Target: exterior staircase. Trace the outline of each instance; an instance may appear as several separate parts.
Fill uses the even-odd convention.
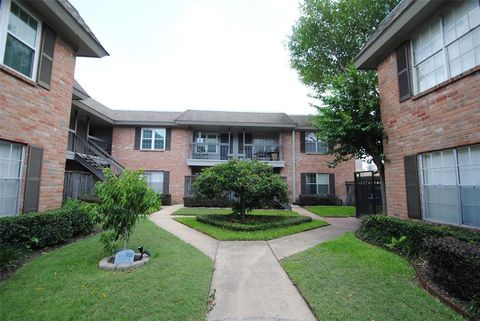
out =
[[[119,175],[124,171],[124,167],[118,162],[110,155],[92,141],[85,141],[73,133],[73,143],[74,159],[85,167],[101,180],[106,179],[102,171],[106,168],[111,168],[114,174]]]

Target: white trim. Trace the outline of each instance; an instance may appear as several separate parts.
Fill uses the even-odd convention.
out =
[[[440,26],[439,32],[441,40],[441,48],[422,60],[416,63],[415,64],[414,47],[414,39],[419,36],[420,32],[417,32],[411,40],[411,57],[412,75],[414,94],[415,95],[419,94],[428,90],[443,82],[455,77],[451,75],[450,64],[450,60],[448,56],[448,47],[462,38],[474,32],[479,26],[471,27],[470,18],[467,16],[468,27],[468,31],[452,40],[447,44],[445,40],[445,29],[444,18],[446,13],[444,9],[438,16],[433,18],[422,25],[420,31],[423,31],[428,26],[434,23],[435,20],[438,20],[439,28]],[[436,68],[431,72],[435,74],[435,84],[420,91],[420,87],[419,83],[418,74],[416,71],[416,67],[417,67],[428,59],[432,58],[440,52],[442,52],[444,67],[444,77],[446,78],[441,81],[437,81],[436,76]],[[471,49],[473,50],[474,67],[478,66],[480,63],[475,60],[475,46]],[[469,14],[471,10],[478,8],[480,11],[480,4],[477,4],[464,14],[463,17]],[[461,5],[455,5],[447,7],[447,9],[452,10],[452,8],[460,8],[463,4]],[[449,25],[455,24],[458,19],[453,21]],[[469,69],[463,70],[463,66],[461,72],[462,73]],[[458,56],[461,57],[462,53]]]
[[[36,82],[36,79],[38,70],[38,66],[40,58],[40,51],[42,36],[43,34],[42,21],[34,14],[17,1],[7,0],[2,0],[0,6],[0,33],[1,37],[0,48],[0,64]],[[34,51],[34,55],[32,69],[32,76],[26,75],[15,69],[5,64],[4,64],[6,44],[7,38],[7,34],[10,34],[16,39],[30,48]],[[23,10],[35,20],[37,21],[37,31],[35,43],[35,48],[26,43],[21,39],[11,33],[8,29],[8,25],[10,13],[11,5],[13,1],[17,6]]]
[[[209,132],[211,133],[197,131],[197,137],[195,137],[195,152],[198,154],[210,154],[214,155],[219,154],[219,143],[220,145],[219,138],[219,134],[217,133]],[[216,143],[214,144],[207,143],[208,137],[210,135],[215,135],[216,137]],[[205,136],[205,142],[201,143],[202,142],[198,142],[198,138],[203,138],[198,136],[204,134]],[[208,147],[214,145],[215,145],[215,152],[209,152]],[[206,147],[205,151],[199,151],[197,148],[201,146]]]
[[[143,127],[141,128],[140,143],[140,150],[145,150],[164,151],[166,146],[166,128],[162,127],[158,128],[152,128]],[[155,144],[155,130],[163,130],[163,148],[154,148]],[[151,140],[151,144],[150,148],[143,148],[144,130],[151,130],[152,132],[152,137],[150,138],[146,138],[144,139],[149,139]]]

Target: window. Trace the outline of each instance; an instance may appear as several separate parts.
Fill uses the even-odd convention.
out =
[[[413,45],[414,87],[415,93],[419,93],[433,87],[438,84],[444,81],[470,69],[480,64],[480,5],[478,0],[464,0],[458,1],[442,13],[441,17],[435,19],[427,24],[423,29],[412,41]]]
[[[480,145],[465,147],[423,154],[420,156],[422,185],[423,206],[425,219],[446,223],[480,227]]]
[[[329,194],[329,174],[324,174],[314,173],[312,174],[306,174],[306,193],[309,194]]]
[[[165,144],[166,128],[142,128],[141,135],[141,150],[165,150]]]
[[[315,153],[324,154],[328,153],[328,146],[320,140],[318,138],[315,133],[311,132],[309,133],[305,133],[305,152],[308,153]]]
[[[152,172],[154,171],[150,172],[145,172],[144,175],[148,184],[156,193],[163,194],[164,178],[164,172],[162,171],[158,171]]]
[[[4,216],[16,214],[18,213],[19,196],[20,192],[22,167],[23,145],[12,143],[4,141],[0,141],[0,216]]]
[[[198,132],[196,138],[196,153],[203,154],[218,154],[218,134],[216,133],[206,133]]]
[[[3,1],[1,4],[1,9],[4,13],[9,11],[9,14],[2,14],[3,21],[0,24],[3,28],[0,33],[7,35],[3,37],[1,45],[3,57],[3,64],[15,70],[32,79],[35,77],[38,58],[38,54],[40,45],[40,32],[41,26],[40,21],[35,18],[15,2]]]

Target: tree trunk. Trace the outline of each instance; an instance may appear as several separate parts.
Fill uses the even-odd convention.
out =
[[[128,243],[128,231],[126,227],[124,230],[123,239],[124,237],[124,250],[127,249]]]
[[[245,212],[246,212],[245,208],[247,207],[245,205],[242,201],[241,206],[240,212],[241,222],[244,223],[245,223]]]
[[[381,160],[377,158],[373,158],[373,160],[377,168],[380,178],[380,187],[382,200],[383,212],[385,214],[387,214],[387,201],[386,194],[385,173],[385,169],[384,164]]]

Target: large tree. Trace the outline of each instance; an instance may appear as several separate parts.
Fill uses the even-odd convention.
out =
[[[283,203],[288,202],[287,185],[280,175],[274,173],[272,168],[267,164],[258,161],[238,160],[230,160],[228,162],[204,169],[201,173],[195,180],[193,184],[196,197],[228,199],[232,201],[232,209],[234,213],[240,216],[242,222],[244,221],[246,212],[256,208],[261,208],[276,205],[276,203]]]
[[[318,137],[330,146],[330,153],[336,157],[332,163],[333,167],[340,162],[355,157],[373,161],[378,168],[382,187],[382,201],[386,210],[386,203],[383,142],[386,138],[381,121],[380,112],[380,103],[376,73],[371,71],[358,71],[353,66],[353,61],[362,46],[389,12],[398,4],[399,0],[305,0],[301,7],[301,16],[294,26],[288,42],[292,66],[298,71],[302,81],[314,91],[313,96],[323,102],[317,108],[318,114],[313,117],[313,122],[319,130]]]

